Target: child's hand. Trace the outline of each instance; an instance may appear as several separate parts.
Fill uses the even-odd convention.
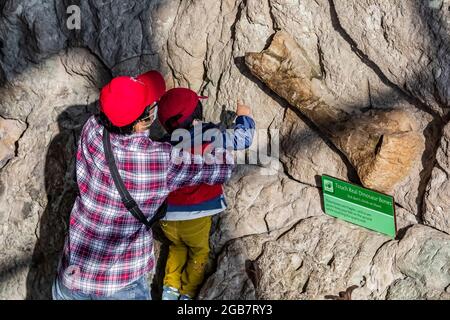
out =
[[[243,104],[239,99],[237,103],[237,107],[236,112],[237,116],[251,116],[252,114],[251,108],[248,106],[244,104]]]

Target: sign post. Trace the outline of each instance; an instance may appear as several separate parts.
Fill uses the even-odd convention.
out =
[[[395,207],[393,197],[354,185],[329,176],[322,175],[322,183],[325,213],[336,218],[385,234],[395,239],[397,231],[396,228]]]

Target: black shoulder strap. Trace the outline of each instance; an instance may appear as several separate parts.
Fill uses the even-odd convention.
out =
[[[103,143],[105,154],[106,160],[107,160],[111,175],[114,181],[114,183],[121,197],[122,201],[124,205],[127,209],[135,218],[146,226],[148,231],[154,224],[165,216],[167,209],[167,203],[166,201],[160,206],[155,214],[152,219],[148,221],[139,207],[126,188],[121,177],[119,173],[115,162],[110,140],[110,136],[108,131],[104,128],[103,135]]]

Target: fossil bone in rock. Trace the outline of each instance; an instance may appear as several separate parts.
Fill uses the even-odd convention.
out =
[[[252,73],[261,80],[272,90],[291,104],[318,126],[324,133],[346,156],[355,168],[364,186],[383,192],[391,192],[395,185],[404,179],[424,149],[424,140],[418,129],[415,119],[408,113],[402,110],[373,110],[357,115],[351,115],[326,103],[321,97],[320,88],[323,88],[319,70],[309,59],[304,51],[289,34],[283,31],[279,31],[275,35],[269,47],[260,53],[247,53],[245,61]]]

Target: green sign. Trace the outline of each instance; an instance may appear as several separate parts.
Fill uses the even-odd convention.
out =
[[[325,213],[329,215],[366,228],[388,235],[395,238],[396,234],[395,208],[393,197],[357,186],[325,175],[322,178],[322,183]]]

